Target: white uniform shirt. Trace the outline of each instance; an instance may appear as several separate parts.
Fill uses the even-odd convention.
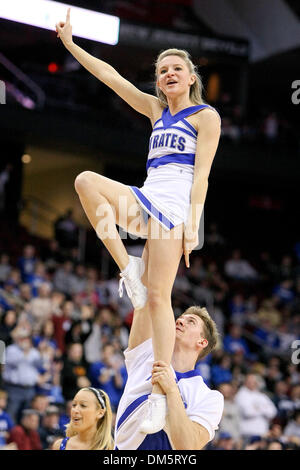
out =
[[[125,351],[125,362],[128,374],[128,378],[123,395],[119,404],[116,419],[115,442],[116,448],[120,450],[167,450],[172,449],[168,434],[167,426],[160,432],[146,436],[138,430],[145,415],[147,399],[152,390],[151,375],[154,359],[152,343],[152,339],[149,339],[133,349]],[[183,400],[187,415],[191,420],[200,424],[206,428],[212,441],[222,416],[224,402],[223,395],[218,391],[210,390],[204,382],[198,369],[183,373],[173,372],[176,376],[176,380]]]

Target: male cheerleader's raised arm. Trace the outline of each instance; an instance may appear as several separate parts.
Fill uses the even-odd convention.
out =
[[[111,65],[91,55],[75,44],[72,37],[72,27],[70,21],[70,7],[67,12],[66,21],[57,23],[56,26],[57,37],[59,37],[68,51],[73,55],[76,60],[92,74],[102,82],[108,86],[133,108],[140,113],[147,116],[151,119],[156,108],[156,111],[159,105],[158,99],[155,96],[142,92],[131,83],[120,75]]]

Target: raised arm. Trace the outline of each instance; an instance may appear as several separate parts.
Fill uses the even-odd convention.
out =
[[[72,27],[70,21],[70,7],[67,12],[66,21],[57,23],[56,26],[57,35],[61,40],[66,48],[74,57],[77,61],[98,79],[109,87],[133,108],[140,113],[152,119],[153,116],[156,115],[160,108],[159,101],[155,96],[142,92],[131,83],[120,75],[111,65],[91,55],[75,44],[72,37]]]

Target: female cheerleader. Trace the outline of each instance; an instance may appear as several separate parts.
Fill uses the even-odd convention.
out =
[[[87,217],[120,269],[120,296],[124,284],[135,309],[147,308],[152,318],[154,358],[170,365],[175,339],[174,317],[171,302],[171,292],[181,257],[184,252],[186,266],[189,267],[189,255],[198,244],[198,231],[207,191],[209,173],[218,145],[220,134],[220,117],[215,110],[203,102],[201,80],[186,51],[170,49],[159,54],[156,64],[156,97],[142,92],[120,75],[112,66],[90,55],[73,42],[70,20],[70,9],[68,9],[66,20],[56,25],[57,34],[69,52],[91,73],[108,86],[137,111],[150,119],[153,129],[150,141],[147,165],[147,177],[142,188],[127,186],[90,171],[84,171],[75,179],[75,187]],[[159,385],[155,384],[148,400],[149,410],[148,416],[141,425],[141,431],[148,434],[156,432],[163,428],[167,411],[166,400]],[[128,232],[148,239],[145,245],[147,263],[140,258],[129,256],[117,230],[116,224]],[[147,290],[142,281],[143,271],[147,276]]]
[[[114,447],[112,435],[112,413],[109,398],[107,394],[101,390],[90,387],[79,389],[73,400],[71,411],[71,419],[66,429],[66,438],[55,441],[52,448],[54,450],[112,450]]]

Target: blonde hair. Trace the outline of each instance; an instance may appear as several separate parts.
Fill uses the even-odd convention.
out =
[[[183,59],[186,64],[188,68],[190,73],[196,76],[195,82],[191,85],[190,90],[190,100],[196,105],[200,105],[205,103],[202,96],[203,92],[203,86],[201,77],[198,73],[197,68],[190,58],[190,54],[185,50],[173,48],[162,51],[158,56],[155,63],[155,75],[157,80],[158,71],[158,67],[161,60],[168,56],[173,55],[178,56]],[[167,107],[168,105],[167,99],[165,95],[159,88],[156,83],[156,94],[160,102],[163,107]]]
[[[101,394],[104,398],[105,404],[105,413],[102,418],[98,419],[96,432],[92,440],[90,445],[89,450],[114,450],[114,442],[112,436],[112,412],[108,395],[101,389]],[[71,422],[66,425],[66,437],[74,437],[77,433],[73,428]],[[79,391],[89,391],[94,397],[97,405],[97,409],[102,409],[94,393],[88,388],[83,388]]]
[[[203,322],[203,333],[204,337],[208,342],[208,344],[203,351],[202,350],[198,357],[198,360],[202,359],[209,354],[212,350],[216,348],[219,340],[219,335],[216,324],[210,316],[206,308],[203,308],[199,306],[192,306],[183,312],[181,316],[191,314],[198,316]]]

